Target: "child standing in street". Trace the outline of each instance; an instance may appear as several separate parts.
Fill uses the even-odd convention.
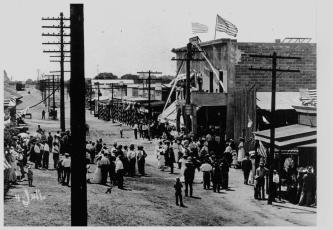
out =
[[[33,178],[33,174],[30,164],[28,167],[28,171],[27,176],[28,174],[28,179],[29,187],[32,187]]]
[[[175,191],[176,203],[177,207],[179,205],[178,200],[180,201],[180,205],[181,207],[185,207],[182,200],[182,187],[183,187],[181,183],[179,178],[176,178],[176,184],[174,185]]]

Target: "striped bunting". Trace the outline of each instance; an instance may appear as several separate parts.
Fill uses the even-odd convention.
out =
[[[224,19],[218,15],[217,16],[216,27],[216,31],[224,32],[229,35],[232,36],[236,37],[238,31],[237,27],[230,22]]]
[[[267,156],[266,151],[266,149],[260,140],[259,142],[259,148],[257,150],[260,155],[266,158]]]
[[[4,160],[4,169],[10,169],[11,167],[11,166],[5,158]]]
[[[208,33],[208,26],[205,25],[200,23],[192,23],[192,32],[193,34],[200,33]]]
[[[315,89],[300,89],[300,99],[303,105],[308,106],[310,105],[315,106],[317,105],[317,90]]]

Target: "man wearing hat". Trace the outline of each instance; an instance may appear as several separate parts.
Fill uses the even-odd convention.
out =
[[[249,158],[249,154],[245,154],[245,158],[241,161],[241,165],[243,173],[244,179],[244,184],[248,184],[249,175],[252,168],[252,163],[250,159]]]
[[[184,174],[185,184],[185,196],[188,196],[188,187],[190,190],[190,197],[192,197],[193,193],[193,187],[192,187],[194,179],[195,173],[195,167],[193,163],[193,160],[191,156],[189,156],[185,164]]]
[[[134,149],[134,145],[132,143],[129,148],[128,154],[129,164],[129,176],[133,177],[135,176],[135,172],[136,158],[136,153]]]
[[[137,154],[137,158],[138,170],[139,172],[142,176],[145,175],[145,159],[147,156],[146,152],[144,151],[143,146],[139,146],[137,148],[138,150]]]
[[[102,177],[101,184],[104,185],[105,185],[107,181],[107,177],[109,170],[110,166],[110,162],[108,158],[107,157],[107,152],[104,150],[102,150],[102,154],[103,154],[99,162],[98,161],[98,166],[101,170]]]
[[[210,175],[212,170],[212,166],[210,165],[209,160],[205,160],[203,164],[200,167],[200,169],[203,173],[203,185],[204,189],[210,189]]]
[[[309,206],[314,203],[314,198],[316,190],[316,178],[313,172],[314,171],[312,166],[309,166],[306,170],[306,174],[304,175],[302,180],[303,182],[302,191],[301,196],[299,201],[299,205],[304,205]]]
[[[170,147],[170,143],[171,142],[167,141],[166,142],[165,156],[166,166],[170,167],[171,170],[170,173],[173,174],[174,168],[175,157],[174,153],[173,148]]]
[[[255,177],[256,182],[255,191],[255,199],[260,199],[265,200],[265,178],[267,171],[268,170],[264,167],[264,163],[262,159],[260,163],[259,162],[259,166],[256,170]]]

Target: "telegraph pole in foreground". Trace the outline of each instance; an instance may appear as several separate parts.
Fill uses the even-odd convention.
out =
[[[70,4],[71,36],[71,68],[70,93],[70,113],[71,111],[70,121],[72,141],[71,158],[72,163],[71,168],[72,183],[71,184],[71,226],[87,226],[87,196],[85,154],[81,154],[85,152],[86,127],[85,114],[85,83],[84,60],[84,23],[83,4]]]
[[[141,74],[147,74],[148,72],[148,119],[151,119],[152,118],[151,107],[151,74],[162,74],[162,72],[152,71],[151,70],[144,72],[145,71],[138,72],[136,73]]]
[[[270,150],[268,155],[267,155],[269,167],[269,195],[267,204],[272,204],[273,198],[272,188],[273,178],[273,164],[275,148],[275,130],[276,122],[275,113],[276,91],[276,73],[279,72],[300,72],[299,70],[289,69],[281,69],[277,68],[277,59],[297,59],[297,60],[301,59],[300,57],[282,56],[277,56],[276,52],[274,52],[273,55],[250,55],[250,57],[261,58],[271,58],[272,60],[272,68],[255,68],[251,67],[250,70],[265,71],[271,72],[272,74],[272,87],[271,92],[272,90],[271,103],[271,117],[270,138]]]

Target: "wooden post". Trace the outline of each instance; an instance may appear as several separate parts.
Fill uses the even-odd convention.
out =
[[[63,14],[61,11],[60,16],[60,44],[60,76],[61,74],[60,83],[60,126],[62,131],[65,131],[65,112],[64,89],[64,43],[63,37],[64,31]]]
[[[53,87],[52,85],[53,93],[53,118],[55,121],[56,117],[56,115],[55,111],[56,113],[55,104],[55,76],[54,75],[52,76],[53,80]]]
[[[186,72],[186,95],[185,99],[186,101],[185,105],[186,104],[185,108],[190,105],[190,69],[190,65],[192,57],[192,44],[188,42],[187,47]],[[185,132],[187,135],[190,131],[190,115],[186,114],[186,110],[185,113],[185,127],[186,127]]]
[[[70,4],[71,34],[71,75],[70,88],[71,114],[70,120],[71,128],[72,145],[71,154],[71,226],[87,226],[87,199],[85,153],[85,144],[86,132],[85,128],[86,123],[85,118],[85,84],[84,61],[84,25],[83,4]]]

